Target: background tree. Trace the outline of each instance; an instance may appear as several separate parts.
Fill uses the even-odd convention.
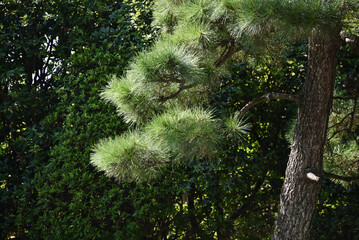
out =
[[[101,136],[114,132],[115,127],[118,134],[127,126],[115,117],[105,117],[104,112],[109,116],[113,109],[99,100],[98,93],[106,81],[107,75],[121,72],[128,60],[135,52],[151,42],[149,2],[77,1],[66,1],[4,1],[0,3],[0,34],[1,104],[0,112],[1,206],[0,237],[4,239],[16,237],[22,239],[62,239],[66,237],[75,238],[122,235],[126,235],[126,229],[119,230],[111,221],[116,215],[119,220],[118,208],[119,202],[113,201],[113,191],[122,192],[116,184],[112,184],[105,178],[93,176],[93,169],[88,166],[89,151],[93,144],[99,137],[95,135],[101,131]],[[89,140],[87,148],[79,139]],[[87,214],[88,206],[94,210]],[[111,126],[111,131],[106,130],[106,126]]]
[[[358,7],[356,1],[219,1],[203,1],[158,1],[155,14],[156,21],[162,26],[163,32],[161,37],[151,49],[137,57],[123,78],[113,78],[103,96],[117,106],[120,114],[128,121],[136,125],[138,130],[131,132],[116,139],[105,140],[98,144],[92,157],[92,163],[107,174],[120,180],[126,178],[147,180],[156,177],[160,166],[167,164],[168,158],[172,161],[214,160],[223,149],[222,140],[227,134],[240,135],[244,133],[245,128],[240,119],[244,112],[261,102],[277,99],[293,100],[298,104],[298,119],[294,133],[292,147],[286,171],[273,238],[278,239],[308,239],[312,221],[321,186],[319,181],[323,174],[323,153],[334,89],[334,82],[336,74],[337,55],[340,49],[343,30],[349,28],[348,19],[356,21],[355,11]],[[287,46],[298,39],[308,39],[308,62],[306,79],[299,95],[288,93],[270,93],[244,107],[241,112],[223,121],[219,121],[211,112],[197,106],[204,104],[202,98],[219,78],[225,67],[224,63],[240,55],[251,56],[279,62]],[[149,144],[156,139],[157,145]]]

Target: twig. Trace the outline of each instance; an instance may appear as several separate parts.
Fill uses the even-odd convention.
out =
[[[164,102],[168,100],[176,97],[183,91],[187,89],[189,89],[195,86],[195,84],[191,84],[189,85],[184,85],[179,87],[179,89],[175,92],[168,96],[161,96],[159,97],[159,101]]]
[[[324,172],[324,175],[325,177],[339,180],[348,181],[357,181],[359,180],[359,176],[352,177],[351,175],[351,177],[347,176],[342,176],[335,174],[327,172]]]
[[[344,100],[344,101],[349,100],[353,100],[357,98],[355,97],[346,97],[334,96],[333,99]]]
[[[267,93],[261,97],[248,103],[240,110],[238,114],[237,113],[238,118],[240,118],[250,109],[263,102],[268,102],[272,100],[278,99],[283,100],[288,100],[296,102],[298,105],[300,101],[300,97],[298,95],[282,93]]]
[[[328,140],[330,140],[336,135],[339,133],[343,132],[344,131],[348,131],[350,134],[350,130],[346,128],[343,128],[345,129],[338,130],[333,133],[331,137],[328,138]]]
[[[351,115],[351,118],[349,128],[350,132],[352,130],[354,122],[355,114],[357,106],[357,97],[354,101],[353,108]]]
[[[352,115],[353,112],[350,112],[350,113],[344,116],[341,121],[327,128],[330,129],[342,124],[346,118],[347,118]]]
[[[215,65],[216,68],[220,67],[222,64],[236,52],[235,49],[234,40],[232,39],[230,39],[228,43],[229,46],[226,46],[226,47],[225,51],[221,54],[220,58],[216,60]]]

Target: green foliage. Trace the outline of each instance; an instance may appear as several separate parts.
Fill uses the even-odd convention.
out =
[[[178,46],[165,42],[157,42],[153,49],[151,51],[144,53],[140,53],[132,66],[132,70],[127,73],[132,77],[135,77],[142,81],[151,82],[169,82],[173,81],[197,84],[203,79],[203,74],[198,63],[198,59],[194,54],[190,52],[183,46]]]
[[[151,184],[148,188],[167,188],[165,194],[171,198],[170,202],[164,201],[157,206],[168,206],[160,211],[172,211],[166,218],[163,214],[156,215],[154,211],[146,211],[146,219],[152,219],[147,225],[156,224],[161,226],[161,231],[155,228],[146,233],[146,237],[154,236],[158,238],[160,233],[175,239],[186,239],[196,237],[212,239],[221,231],[228,237],[237,237],[246,239],[261,238],[267,235],[271,228],[274,220],[273,213],[277,199],[281,183],[280,177],[285,167],[285,159],[288,153],[287,145],[284,138],[275,140],[277,135],[284,134],[283,126],[286,121],[286,114],[282,112],[285,104],[275,107],[279,104],[270,104],[259,108],[260,114],[254,114],[255,118],[251,118],[251,124],[255,130],[248,138],[239,138],[243,142],[238,149],[238,136],[247,135],[248,123],[238,119],[236,115],[230,113],[235,111],[248,100],[266,92],[269,88],[273,91],[288,89],[291,84],[298,84],[303,78],[301,63],[293,61],[283,69],[270,69],[264,66],[258,66],[252,69],[249,65],[241,64],[237,65],[232,71],[232,77],[223,80],[221,89],[216,91],[213,102],[220,112],[207,111],[202,108],[183,109],[179,107],[174,108],[156,116],[138,132],[131,134],[140,135],[144,138],[150,135],[160,143],[167,145],[166,149],[171,149],[171,156],[168,160],[182,159],[188,161],[175,161],[171,164],[164,164],[157,179],[152,179]],[[234,215],[238,208],[245,203],[246,196],[253,194],[249,207],[241,210],[239,216]],[[254,190],[257,182],[265,182],[261,190]],[[195,230],[187,224],[199,223]],[[110,149],[108,153],[116,151],[122,147]],[[229,116],[222,121],[217,116]],[[123,169],[128,176],[130,169]],[[287,111],[294,113],[293,109],[288,107]],[[123,139],[128,138],[129,133],[125,133]],[[269,169],[268,178],[264,177]],[[283,116],[278,120],[278,114]],[[102,154],[100,151],[93,154]],[[243,99],[242,94],[248,98]],[[142,227],[142,231],[148,228]],[[142,179],[147,180],[145,175]],[[191,201],[195,202],[192,207]]]
[[[178,108],[174,108],[165,113],[160,115],[153,119],[146,128],[146,129],[154,138],[164,142],[174,154],[176,158],[182,159],[186,161],[197,160],[209,160],[213,159],[220,147],[220,143],[223,138],[220,131],[220,126],[217,120],[213,118],[213,112],[199,108],[193,108],[189,110],[185,110]]]
[[[119,180],[124,179],[132,179],[149,180],[155,176],[159,166],[167,160],[169,156],[166,146],[145,134],[141,134],[138,132],[129,132],[113,139],[109,139],[103,140],[98,143],[93,151],[95,152],[91,157],[91,163],[99,169],[104,171],[107,176],[115,178]]]
[[[215,33],[212,29],[211,30],[209,24],[192,22],[185,25],[181,25],[175,29],[175,35],[178,37],[172,40],[173,41],[174,41],[178,44],[186,44],[187,47],[188,45],[191,49],[200,50],[205,50],[205,49],[213,47],[213,46],[216,42],[216,37]]]
[[[102,93],[102,97],[107,100],[115,104],[120,115],[124,117],[125,121],[128,123],[144,122],[154,114],[157,109],[158,112],[161,106],[155,100],[151,93],[144,88],[143,84],[134,78],[126,77],[127,78],[118,79],[117,77],[113,77],[109,83],[106,88]]]
[[[359,153],[358,148],[359,144],[358,140],[359,128],[358,108],[357,103],[358,99],[357,90],[355,77],[358,71],[359,58],[358,58],[351,49],[343,49],[338,68],[338,73],[337,82],[335,88],[335,92],[337,99],[334,99],[331,116],[329,121],[328,138],[324,154],[324,169],[329,172],[344,176],[357,176],[359,172],[358,164],[357,164]],[[348,183],[341,181],[341,184],[348,185]]]
[[[243,32],[251,29],[235,29],[236,23],[243,20],[234,14],[240,2],[232,0],[216,1],[156,1],[154,14],[157,24],[163,25],[159,43],[149,47],[156,32],[150,29],[151,13],[149,1],[59,1],[5,1],[0,12],[0,77],[0,201],[1,205],[0,238],[44,239],[266,239],[271,231],[288,153],[288,145],[285,139],[285,127],[296,109],[286,102],[264,103],[251,110],[245,122],[234,114],[243,105],[269,91],[276,92],[296,93],[304,79],[306,49],[302,45],[295,48],[281,66],[234,63],[228,72],[219,61],[233,43],[233,38],[244,46],[244,53],[250,53],[262,39],[243,39]],[[355,187],[344,189],[330,182],[323,189],[314,232],[316,239],[328,232],[341,239],[353,239],[357,234],[357,201]],[[256,21],[252,14],[258,9],[265,10],[269,18],[271,9],[260,9],[267,3],[253,4],[245,19]],[[107,178],[90,165],[90,157],[94,164],[118,180],[122,180],[120,184]],[[356,61],[351,57],[343,56],[343,66],[352,66]],[[351,144],[347,134],[336,137],[337,142]],[[115,116],[115,108],[100,99],[100,95],[114,104],[122,117]],[[266,20],[258,18],[270,26],[275,25],[275,19]],[[351,73],[348,67],[339,74],[343,78]],[[133,129],[126,133],[127,127],[122,118],[128,123],[133,123]],[[355,33],[357,25],[348,28],[348,35]],[[300,28],[308,23],[292,19]],[[278,4],[287,4],[291,1],[269,1]],[[220,83],[220,88],[211,86],[213,82]],[[340,108],[350,110],[351,103]],[[136,52],[143,49],[148,50],[135,56]],[[344,89],[336,89],[345,97]],[[258,30],[267,31],[258,23]],[[110,77],[125,73],[122,78]],[[243,58],[240,52],[234,59]],[[313,23],[324,24],[324,19]],[[131,58],[128,71],[124,71]],[[320,7],[316,15],[323,13]],[[102,90],[110,78],[110,84]]]
[[[151,18],[148,2],[115,3],[111,1],[27,1],[21,2],[7,1],[2,4],[0,33],[1,53],[1,70],[1,118],[0,122],[1,132],[1,212],[0,233],[2,239],[13,237],[24,239],[48,239],[111,238],[116,235],[126,236],[126,230],[120,231],[110,223],[121,218],[118,213],[121,202],[114,203],[117,197],[124,191],[104,177],[97,176],[89,165],[89,156],[94,143],[101,137],[113,135],[114,129],[120,133],[126,126],[118,117],[110,115],[114,108],[104,104],[98,96],[110,75],[121,72],[134,52],[147,46],[150,42],[150,32],[149,25]]]
[[[213,2],[208,0],[196,0],[192,1],[183,1],[183,4],[178,7],[177,12],[180,17],[181,21],[188,22],[199,22],[203,23],[208,22],[208,17],[212,7]]]
[[[233,138],[237,140],[243,139],[245,136],[245,135],[249,134],[249,131],[251,127],[251,125],[250,123],[246,123],[246,120],[242,118],[240,120],[237,115],[238,114],[233,114],[233,115],[229,117],[224,120],[225,132],[229,138]]]
[[[348,240],[351,239],[355,240],[358,239],[359,227],[358,229],[359,200],[357,192],[358,190],[358,186],[343,187],[341,184],[336,184],[330,181],[323,181],[323,190],[321,193],[319,203],[317,207],[317,214],[313,225],[312,234],[313,238],[322,240],[327,239],[331,240],[342,239]]]
[[[115,104],[119,112],[125,119],[129,123],[142,123],[149,119],[155,114],[166,109],[173,104],[169,99],[178,92],[183,90],[189,86],[193,87],[203,81],[204,73],[203,69],[199,65],[198,58],[189,52],[184,46],[178,47],[171,44],[158,43],[149,51],[138,55],[134,60],[124,78],[120,79],[114,77],[102,94],[105,99]]]
[[[330,34],[337,31],[343,25],[350,26],[353,21],[341,21],[349,17],[356,19],[352,14],[357,11],[358,6],[356,1],[282,1],[277,0],[263,1],[256,0],[238,1],[229,0],[221,1],[191,0],[189,1],[158,1],[154,10],[155,22],[166,32],[172,33],[184,41],[189,45],[193,45],[193,42],[198,42],[202,52],[214,53],[218,47],[222,45],[224,41],[233,40],[240,45],[241,51],[259,56],[280,55],[286,54],[285,50],[289,43],[299,40],[305,40],[311,33],[312,29],[320,29],[322,35]]]
[[[177,19],[177,13],[175,12],[176,6],[182,3],[182,0],[160,0],[155,2],[154,7],[154,23],[159,25],[161,26],[163,31],[167,31],[169,32],[173,31],[173,27],[176,25]]]
[[[112,140],[112,138],[100,141],[93,150],[94,152],[91,156],[91,163],[108,176],[113,177],[118,180],[127,179],[139,181],[146,181],[158,177],[161,165],[179,160],[187,162],[198,160],[214,160],[220,151],[226,134],[231,134],[241,136],[247,132],[249,125],[238,119],[234,116],[223,125],[219,120],[214,118],[212,111],[206,110],[199,108],[194,108],[187,110],[177,107],[153,118],[151,122],[144,126],[144,130],[130,131]],[[228,127],[229,121],[232,125]]]

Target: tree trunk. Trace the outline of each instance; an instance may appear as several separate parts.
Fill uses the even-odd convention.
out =
[[[336,69],[336,56],[340,47],[340,43],[337,37],[322,36],[318,33],[314,33],[309,41],[308,58],[308,68],[306,80],[303,87],[298,112],[297,124],[295,130],[291,151],[285,174],[285,180],[281,190],[280,203],[273,236],[273,239],[304,240],[309,239],[310,230],[322,182],[315,177],[322,176],[323,172],[322,166],[323,160],[323,149],[326,137],[329,116],[332,104],[333,92]],[[314,178],[309,179],[307,173],[313,173]]]

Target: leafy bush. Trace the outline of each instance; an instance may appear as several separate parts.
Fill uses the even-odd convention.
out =
[[[116,234],[123,216],[119,215],[118,208],[123,202],[117,198],[125,191],[109,180],[96,174],[88,164],[90,152],[93,145],[100,137],[122,132],[126,127],[121,118],[110,114],[114,109],[100,100],[99,93],[111,75],[122,72],[129,60],[139,50],[150,44],[152,31],[150,27],[151,18],[150,1],[115,2],[111,1],[64,1],[26,1],[25,5],[7,2],[5,6],[6,11],[1,13],[4,20],[1,30],[1,41],[5,40],[0,56],[5,60],[1,65],[1,69],[9,70],[2,75],[1,96],[5,98],[1,103],[1,114],[6,114],[1,119],[1,202],[2,206],[0,232],[3,239],[13,236],[20,238],[41,239],[50,239],[107,238]],[[40,56],[37,68],[29,68],[20,56]],[[11,36],[20,36],[25,35],[30,37],[22,42],[17,39],[11,41]]]

